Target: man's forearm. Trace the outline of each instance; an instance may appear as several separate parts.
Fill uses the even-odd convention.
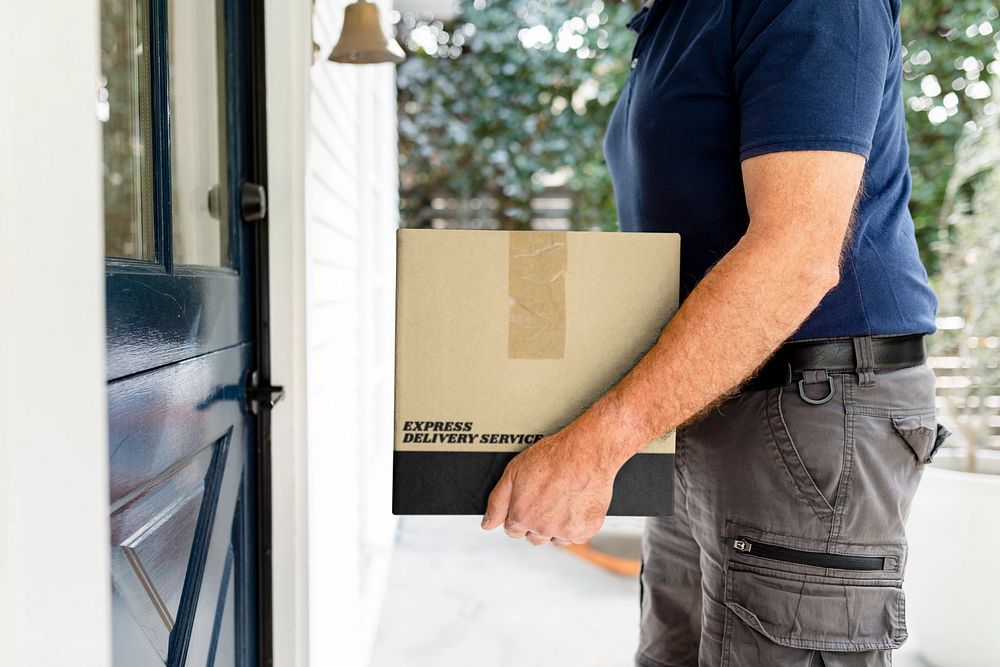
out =
[[[586,541],[599,529],[611,501],[615,476],[625,461],[659,435],[677,427],[738,385],[793,333],[839,279],[840,255],[861,181],[865,161],[861,155],[829,151],[802,151],[766,154],[749,158],[741,163],[750,224],[744,237],[699,283],[664,330],[656,344],[618,384],[566,428],[533,444],[511,460],[491,493],[482,526],[486,531],[503,524],[508,535],[540,544],[553,539],[572,542]]]
[[[573,426],[593,434],[600,463],[615,469],[654,438],[684,423],[749,377],[802,322],[838,280],[838,253],[819,262],[792,238],[774,239],[748,233],[705,277],[690,294],[653,347],[620,383],[587,410]]]

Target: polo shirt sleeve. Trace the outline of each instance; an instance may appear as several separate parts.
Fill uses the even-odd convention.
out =
[[[777,151],[814,150],[846,151],[868,157],[883,100],[889,62],[894,41],[894,23],[887,0],[733,0],[738,3],[732,15],[735,90],[740,110],[740,160]]]

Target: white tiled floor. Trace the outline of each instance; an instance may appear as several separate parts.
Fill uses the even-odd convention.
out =
[[[378,632],[373,667],[512,667],[572,665],[582,667],[630,667],[637,636],[638,604],[638,581],[606,573],[551,545],[535,547],[523,541],[510,540],[499,529],[488,534],[479,528],[479,517],[406,517],[400,521],[400,532],[390,576],[388,594]]]
[[[372,667],[537,667],[631,667],[637,636],[638,608],[638,581],[606,573],[553,546],[534,547],[523,541],[510,540],[499,530],[487,534],[478,528],[479,517],[406,517],[401,520],[399,537],[391,570],[387,596],[380,624]],[[922,667],[910,643],[893,657],[895,667]]]

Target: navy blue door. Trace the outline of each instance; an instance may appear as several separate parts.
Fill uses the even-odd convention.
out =
[[[123,666],[168,665],[251,665],[259,661],[259,517],[258,414],[247,405],[246,388],[259,365],[260,353],[255,317],[256,265],[264,207],[259,180],[261,137],[255,131],[252,56],[247,47],[252,18],[245,3],[228,0],[101,0],[103,75],[98,92],[98,115],[103,123],[107,269],[107,362],[110,446],[110,511],[112,560],[114,664]]]

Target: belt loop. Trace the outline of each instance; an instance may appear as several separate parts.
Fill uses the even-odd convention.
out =
[[[859,386],[866,387],[875,385],[875,364],[872,337],[869,336],[852,337],[855,355],[856,371],[858,376]]]

